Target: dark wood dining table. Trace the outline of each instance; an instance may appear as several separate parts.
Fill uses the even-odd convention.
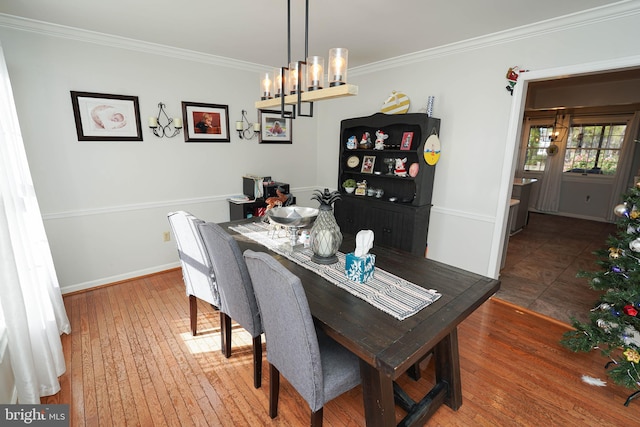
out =
[[[235,221],[221,224],[237,241],[242,251],[250,249],[269,253],[288,269],[300,278],[306,293],[311,312],[318,325],[330,336],[359,357],[366,426],[396,426],[395,404],[399,405],[408,413],[398,425],[423,425],[443,402],[455,411],[462,405],[462,390],[457,333],[457,326],[500,288],[499,281],[405,252],[375,245],[370,252],[376,255],[376,268],[383,269],[420,286],[438,291],[442,296],[436,301],[405,320],[398,320],[326,280],[317,274],[270,250],[264,246],[228,228],[256,219]],[[431,353],[434,359],[436,384],[419,402],[414,401],[400,389],[394,381]],[[341,251],[345,254],[355,249],[355,236],[344,235]]]

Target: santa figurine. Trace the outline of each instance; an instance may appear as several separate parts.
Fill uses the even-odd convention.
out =
[[[373,146],[373,144],[370,137],[370,133],[368,132],[364,132],[362,136],[362,138],[359,145],[361,149],[371,149]]]

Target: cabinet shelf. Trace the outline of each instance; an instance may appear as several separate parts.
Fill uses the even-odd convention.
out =
[[[344,171],[343,174],[349,174],[356,175],[365,179],[368,177],[375,178],[380,177],[386,179],[394,180],[414,181],[414,177],[403,177],[395,175],[379,174],[371,174],[359,172],[360,171]]]
[[[374,231],[376,243],[390,246],[411,252],[421,256],[425,255],[428,227],[435,170],[435,165],[428,165],[424,158],[424,145],[428,136],[439,133],[440,120],[420,113],[393,115],[378,113],[371,116],[342,120],[340,134],[338,187],[342,194],[342,200],[335,205],[336,220],[343,230],[354,234],[363,229],[370,229]],[[385,191],[381,199],[374,196],[347,194],[342,187],[342,183],[347,179],[354,179],[359,182],[366,181],[368,186]],[[406,159],[405,168],[412,171],[412,176],[401,177],[394,174],[387,175],[388,164],[384,159]],[[377,130],[387,135],[384,149],[363,148],[358,142],[369,137],[374,143]],[[366,156],[373,157],[373,173],[362,173],[362,165]],[[356,138],[357,148],[346,148],[351,147]],[[389,197],[395,197],[397,201],[390,201]],[[404,147],[410,149],[399,149],[402,143]]]
[[[340,197],[349,199],[350,198],[367,201],[365,202],[370,203],[379,203],[383,205],[390,204],[400,206],[412,206],[410,201],[404,201],[399,200],[393,201],[389,200],[389,198],[394,196],[385,195],[379,198],[375,196],[369,196],[367,195],[363,196],[352,194],[342,194]]]

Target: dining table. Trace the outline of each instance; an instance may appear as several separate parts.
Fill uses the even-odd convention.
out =
[[[262,217],[220,223],[234,238],[243,252],[248,249],[269,253],[291,272],[300,278],[316,325],[332,338],[359,357],[365,420],[367,426],[404,426],[423,425],[443,403],[455,411],[462,405],[463,399],[457,331],[457,326],[500,289],[500,281],[433,260],[392,248],[373,244],[370,253],[375,255],[375,273],[385,271],[423,288],[434,290],[440,295],[437,299],[411,316],[400,320],[336,285],[330,281],[242,233],[236,231],[239,225],[262,221]],[[415,401],[399,387],[395,380],[408,372],[415,378],[419,376],[418,364],[428,355],[432,355],[435,369],[435,385],[420,399]],[[354,252],[355,236],[344,233],[340,253]],[[396,404],[407,414],[398,423],[396,419]]]

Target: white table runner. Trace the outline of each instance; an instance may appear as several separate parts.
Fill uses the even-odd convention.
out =
[[[424,288],[376,267],[374,276],[365,283],[360,283],[347,279],[345,272],[345,254],[337,252],[338,262],[328,265],[317,264],[311,260],[313,254],[311,250],[307,248],[293,251],[283,249],[289,241],[288,231],[274,236],[273,228],[269,225],[264,223],[250,223],[230,227],[230,229],[239,233],[263,245],[269,249],[312,271],[353,295],[368,302],[375,307],[399,320],[403,320],[418,312],[440,298],[441,294],[434,290]]]

